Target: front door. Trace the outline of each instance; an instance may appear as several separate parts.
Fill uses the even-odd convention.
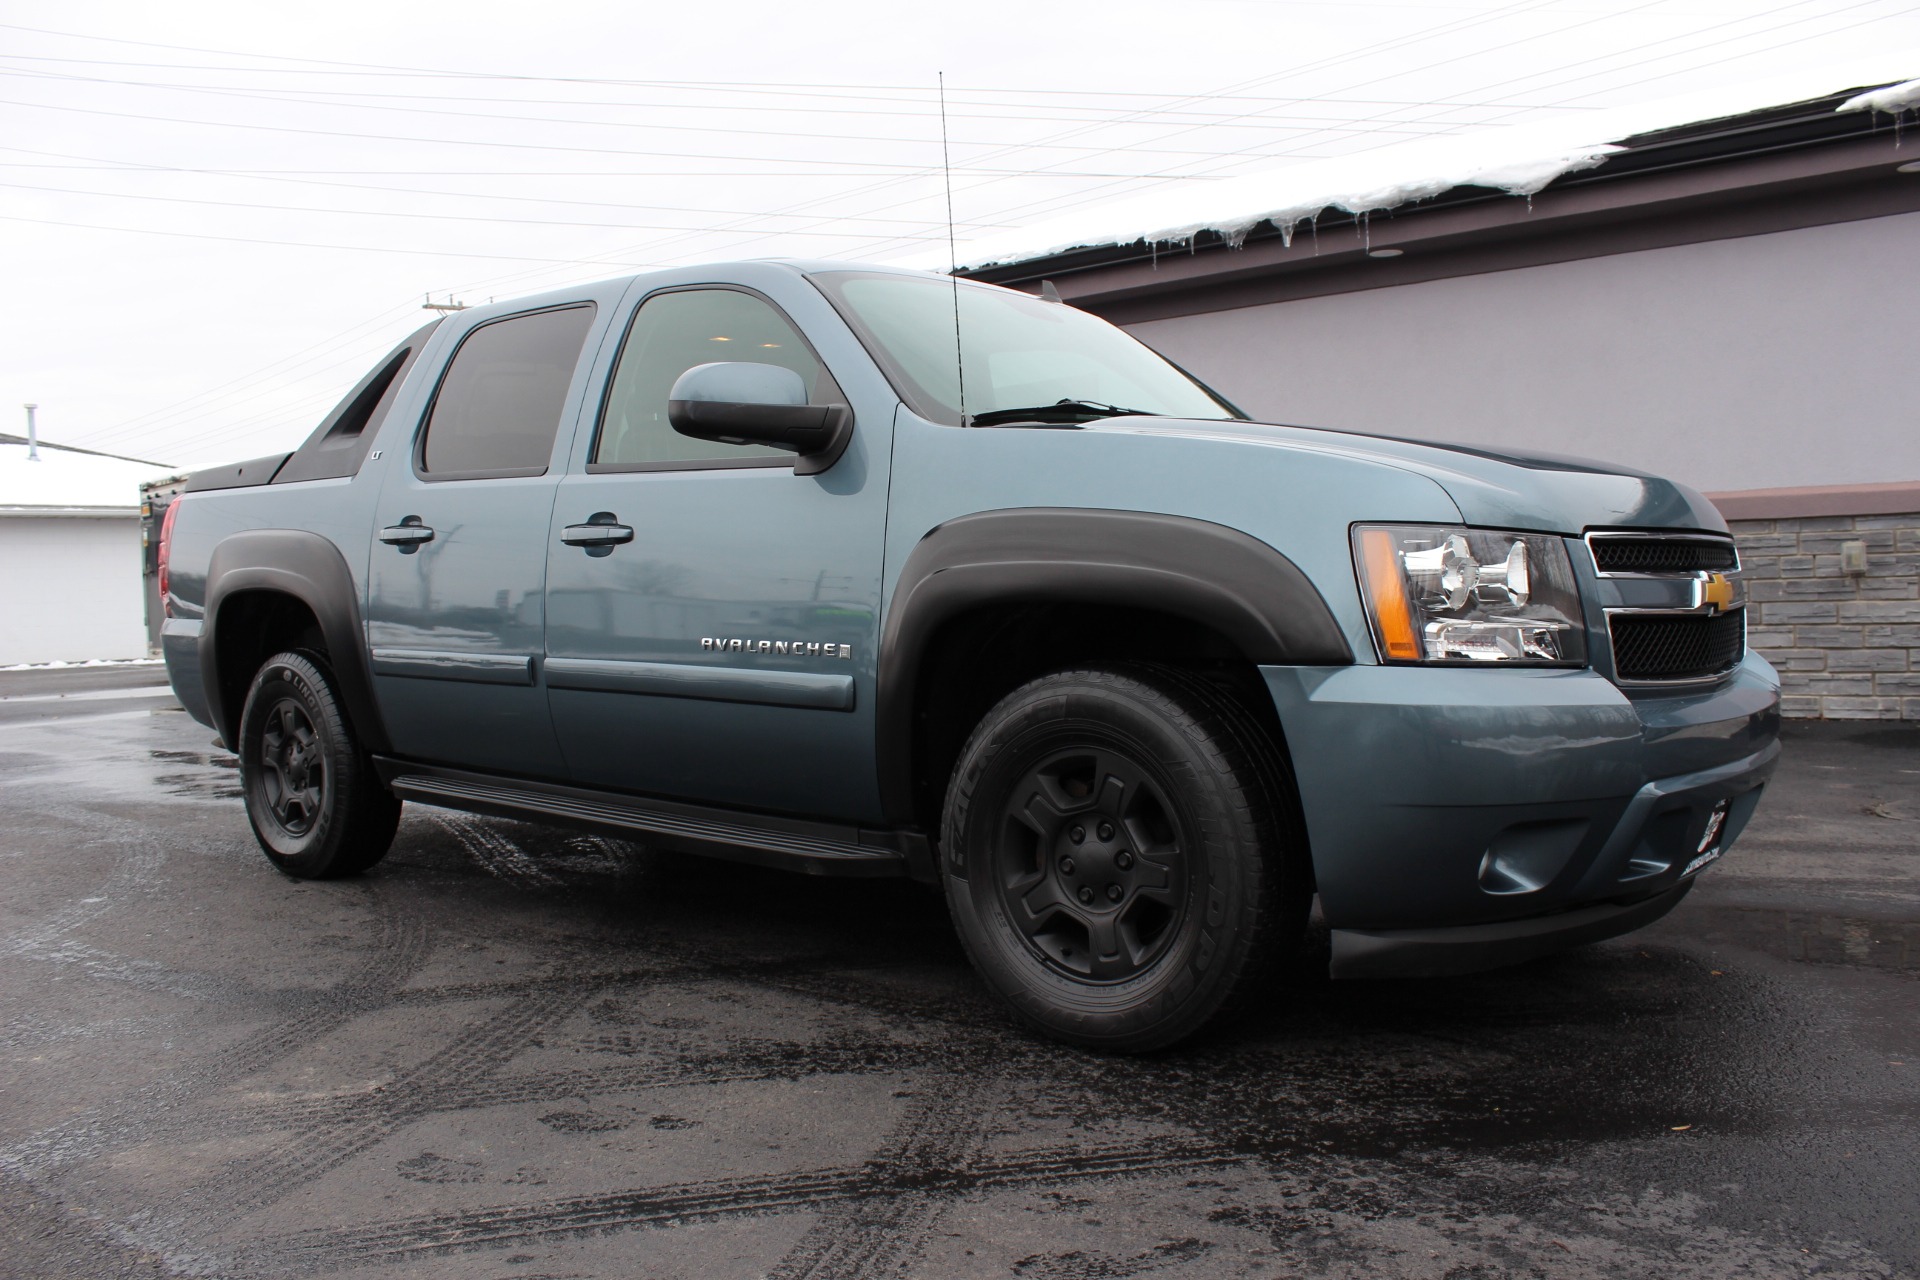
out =
[[[577,396],[581,353],[595,321],[596,305],[586,300],[482,323],[463,337],[434,394],[408,461],[394,459],[379,499],[369,571],[368,638],[375,690],[396,753],[414,760],[556,778],[565,776],[538,671],[543,639],[544,544],[557,478],[553,454],[566,455]]]
[[[625,336],[592,440],[560,485],[548,539],[547,676],[554,721],[570,773],[579,782],[671,797],[807,815],[851,816],[876,809],[873,763],[873,698],[891,421],[856,421],[852,443],[836,464],[818,475],[795,475],[791,453],[695,440],[675,433],[667,422],[668,391],[686,368],[716,360],[745,360],[779,365],[802,374],[816,403],[845,403],[837,382],[796,326],[767,297],[738,288],[702,287],[657,291],[638,308]],[[597,541],[592,525],[612,526],[617,540]]]

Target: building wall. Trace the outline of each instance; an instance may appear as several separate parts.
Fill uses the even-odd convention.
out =
[[[1920,397],[1914,394],[1912,343],[1920,318],[1920,214],[1901,215],[1138,323],[1134,332],[1253,413],[1270,420],[1589,456],[1628,464],[1714,491],[1920,479]]]
[[[1749,593],[1749,643],[1772,661],[1782,674],[1784,714],[1801,718],[1920,720],[1920,512],[1888,515],[1732,521]],[[1841,547],[1851,540],[1865,544],[1866,573],[1852,576],[1842,571]]]
[[[138,518],[131,512],[119,518],[58,518],[6,515],[0,521],[0,665],[145,657],[147,651],[142,602],[142,582]]]

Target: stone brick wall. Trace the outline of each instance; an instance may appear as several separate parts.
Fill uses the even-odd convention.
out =
[[[1784,714],[1796,718],[1920,720],[1920,512],[1901,514],[1731,520],[1730,525],[1739,546],[1749,600],[1748,643],[1781,670]],[[1865,543],[1868,567],[1862,576],[1842,573],[1842,545],[1850,540]]]

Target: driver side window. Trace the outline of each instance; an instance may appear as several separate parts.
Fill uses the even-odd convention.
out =
[[[661,466],[778,465],[792,463],[793,453],[765,446],[735,446],[685,437],[674,431],[667,418],[669,391],[683,372],[697,365],[720,361],[744,361],[777,365],[801,374],[815,403],[832,403],[837,397],[822,399],[831,379],[798,331],[773,306],[757,296],[734,289],[706,288],[661,293],[647,300],[634,315],[606,398],[591,463],[595,470]]]

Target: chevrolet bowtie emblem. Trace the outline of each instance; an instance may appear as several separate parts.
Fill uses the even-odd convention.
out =
[[[1714,613],[1724,612],[1732,608],[1736,599],[1736,590],[1733,582],[1722,573],[1711,573],[1701,585],[1702,602],[1712,606]]]

